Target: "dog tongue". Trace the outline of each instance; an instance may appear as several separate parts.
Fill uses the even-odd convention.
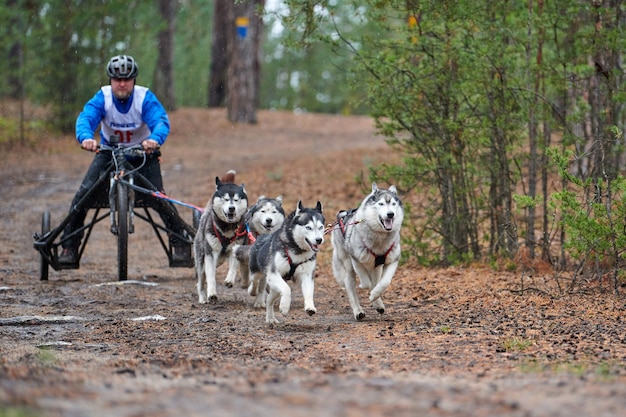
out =
[[[384,219],[384,228],[387,230],[391,230],[393,226],[393,219],[391,218],[388,218]]]

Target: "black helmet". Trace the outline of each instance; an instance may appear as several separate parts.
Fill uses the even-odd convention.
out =
[[[119,55],[111,58],[107,66],[106,71],[109,78],[128,79],[136,78],[138,73],[138,67],[133,57],[129,55]]]

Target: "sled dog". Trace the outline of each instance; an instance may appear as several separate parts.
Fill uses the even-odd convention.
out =
[[[233,245],[237,243],[242,244],[247,243],[248,235],[245,229],[244,217],[248,206],[248,199],[244,184],[238,185],[230,182],[226,183],[216,176],[216,189],[200,218],[198,228],[194,240],[194,250],[198,297],[201,304],[217,300],[216,277],[216,268],[230,257]]]
[[[310,315],[316,314],[314,303],[314,274],[317,253],[324,240],[325,221],[322,209],[322,204],[318,201],[315,208],[304,208],[301,201],[298,201],[296,210],[289,214],[280,228],[271,234],[259,235],[255,242],[249,246],[249,269],[251,285],[255,287],[258,294],[265,294],[266,284],[269,289],[269,294],[266,301],[262,298],[266,308],[266,322],[270,324],[279,323],[274,314],[274,305],[280,297],[279,310],[283,315],[287,315],[290,309],[291,301],[291,289],[287,282],[289,280],[300,284],[304,300],[304,309]]]
[[[386,311],[381,296],[390,284],[398,265],[401,253],[400,232],[404,214],[403,205],[397,193],[397,188],[393,185],[387,189],[378,188],[376,183],[372,183],[372,191],[363,200],[357,209],[340,211],[331,233],[331,241],[333,249],[332,262],[332,269],[337,282],[345,288],[355,319],[362,320],[365,314],[359,302],[356,285],[356,276],[358,275],[361,288],[370,289],[369,300],[374,308],[381,314]]]
[[[273,232],[282,226],[285,218],[285,213],[282,204],[282,196],[278,196],[274,198],[268,197],[261,195],[253,206],[249,208],[244,218],[249,232],[255,240],[260,234],[268,234]],[[249,273],[248,260],[247,256],[237,256],[239,244],[233,247],[230,257],[235,259],[229,259],[229,268],[225,282],[226,287],[232,287],[235,283],[238,273],[241,278],[241,288],[248,288],[249,284]]]

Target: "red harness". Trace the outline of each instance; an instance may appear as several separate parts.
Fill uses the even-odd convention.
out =
[[[395,241],[391,246],[385,253],[381,255],[377,254],[364,244],[366,243],[364,241],[363,243],[365,247],[372,256],[374,256],[375,260],[375,267],[379,266],[380,265],[384,265],[387,257],[394,247],[395,245]]]
[[[230,238],[225,237],[223,233],[219,230],[214,220],[213,223],[213,227],[214,233],[218,238],[222,246],[222,254],[226,250],[228,246],[234,242],[238,237],[247,236],[249,240],[253,236],[247,231],[245,223],[240,224],[240,225],[236,230],[234,236]],[[243,243],[247,244],[248,242]]]
[[[284,248],[286,257],[288,262],[290,266],[290,270],[286,276],[282,278],[287,281],[291,279],[296,271],[297,267],[305,263],[313,260],[316,258],[316,254],[315,254],[310,258],[300,263],[294,264],[289,254],[287,246],[285,244]]]

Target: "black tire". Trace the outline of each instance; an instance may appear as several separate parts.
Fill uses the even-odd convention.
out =
[[[127,279],[128,269],[128,224],[129,219],[128,206],[128,193],[126,187],[119,182],[118,181],[116,190],[117,208],[117,221],[118,231],[117,235],[118,243],[118,277],[119,281],[124,281]]]
[[[49,264],[47,259],[41,253],[40,268],[40,281],[47,281],[49,274]],[[44,211],[42,215],[42,236],[50,231],[50,211]]]

